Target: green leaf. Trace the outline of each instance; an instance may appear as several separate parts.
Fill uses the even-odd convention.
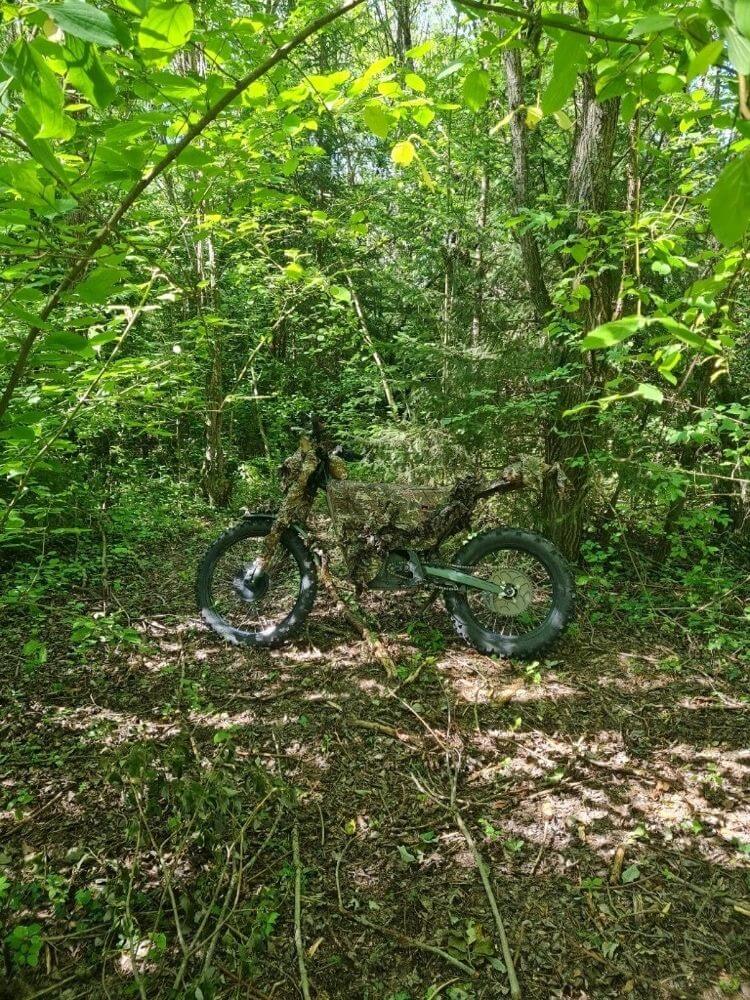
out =
[[[422,106],[415,109],[412,114],[413,119],[419,124],[426,128],[432,122],[435,117],[435,112],[430,108],[426,106]]]
[[[75,124],[63,113],[64,95],[59,82],[42,55],[26,42],[22,42],[17,52],[15,71],[21,87],[26,105],[33,118],[40,124],[35,138],[69,138],[75,130]]]
[[[328,94],[340,87],[350,78],[351,74],[350,70],[342,70],[330,74],[320,75],[314,74],[308,75],[307,79],[314,90],[320,94]]]
[[[129,35],[124,24],[106,12],[82,0],[63,0],[59,4],[45,3],[36,4],[68,35],[105,47],[112,47],[129,44]]]
[[[426,89],[426,85],[423,79],[418,75],[414,73],[407,73],[405,76],[405,82],[408,87],[414,91],[420,93],[424,93]]]
[[[638,385],[635,394],[649,401],[657,403],[662,403],[664,398],[663,394],[659,388],[651,384],[643,383]]]
[[[90,43],[71,38],[66,48],[72,58],[66,60],[69,67],[67,76],[68,82],[94,105],[99,108],[104,108],[111,104],[117,94],[112,81],[106,72],[95,48]]]
[[[194,28],[194,17],[192,7],[187,3],[154,3],[141,22],[138,37],[138,45],[146,59],[156,61],[168,58],[188,41]]]
[[[639,98],[635,92],[632,91],[624,95],[621,102],[621,116],[623,123],[627,124],[633,119]]]
[[[583,339],[580,345],[582,350],[595,350],[609,347],[627,339],[645,325],[645,321],[642,317],[632,316],[604,324],[587,334]]]
[[[372,101],[365,106],[363,113],[363,120],[368,129],[375,135],[381,138],[386,138],[392,125],[392,121],[391,117],[384,109],[382,104],[377,101]]]
[[[552,76],[541,99],[541,106],[544,114],[551,114],[561,109],[574,91],[579,69],[587,63],[588,41],[584,36],[572,33],[565,33],[557,45],[555,51]]]
[[[731,246],[743,237],[750,221],[750,150],[726,163],[710,195],[710,217],[712,229],[719,240],[726,246]]]
[[[639,879],[641,873],[639,869],[636,865],[631,865],[622,872],[621,880],[625,884],[627,884],[635,881]]]
[[[65,331],[58,331],[47,336],[43,341],[42,346],[44,350],[69,352],[80,356],[93,357],[94,352],[88,343],[87,339],[77,334]]]
[[[415,148],[411,141],[406,140],[398,143],[394,146],[391,153],[391,157],[394,163],[403,166],[409,166],[414,160],[416,153]]]
[[[76,288],[76,293],[81,300],[89,304],[93,304],[106,301],[115,285],[126,273],[120,268],[103,265],[94,269]]]
[[[435,48],[435,41],[431,40],[428,40],[423,43],[410,49],[406,53],[407,57],[413,60],[419,60]]]
[[[45,140],[35,138],[40,128],[39,124],[29,111],[28,107],[23,107],[17,113],[15,119],[16,128],[34,159],[46,169],[48,173],[65,182],[66,176],[65,171],[62,165],[55,155],[49,142]]]
[[[489,73],[483,69],[473,69],[466,77],[463,84],[463,101],[464,105],[473,111],[478,111],[486,102],[489,96],[490,78]]]
[[[746,37],[750,37],[750,0],[736,0],[735,5],[734,16],[736,25],[740,32]]]
[[[647,34],[663,31],[674,26],[675,20],[674,16],[657,14],[644,17],[636,21],[630,33],[631,37],[636,37]]]
[[[345,287],[337,285],[331,285],[329,288],[329,293],[332,299],[339,302],[348,303],[352,302],[350,291]]]
[[[403,862],[409,864],[416,862],[417,860],[416,856],[409,851],[404,845],[397,845],[397,849],[400,857]]]
[[[733,66],[739,73],[746,74],[750,74],[750,39],[748,38],[734,26],[730,26],[722,29],[722,33],[726,39],[728,56]]]
[[[115,4],[119,7],[138,16],[142,16],[146,13],[149,4],[149,0],[114,0]]]
[[[578,241],[569,248],[569,253],[577,263],[581,264],[589,254],[590,246],[588,241],[584,240],[582,241]]]
[[[33,328],[38,329],[53,335],[59,332],[53,325],[39,316],[30,312],[23,307],[12,301],[6,301],[3,305],[3,310]]]
[[[245,105],[255,106],[266,103],[268,98],[268,87],[265,81],[261,80],[257,80],[250,84],[242,94],[242,103]],[[195,86],[194,82],[190,80],[190,86]],[[183,91],[183,100],[185,95]],[[184,83],[189,82],[183,80]]]
[[[718,342],[710,340],[692,330],[684,324],[668,316],[653,316],[649,317],[629,316],[603,325],[590,332],[581,342],[580,348],[592,350],[609,347],[626,339],[642,328],[656,326],[661,326],[679,340],[706,353],[714,354],[720,346]]]
[[[449,76],[454,74],[464,67],[464,63],[460,61],[457,61],[450,64],[438,73],[435,79],[439,81]]]
[[[691,59],[687,73],[687,81],[689,82],[698,77],[705,75],[710,66],[718,62],[722,55],[724,46],[722,40],[716,40],[710,42],[706,45]]]

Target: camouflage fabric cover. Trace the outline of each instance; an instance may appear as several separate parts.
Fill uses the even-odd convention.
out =
[[[328,482],[327,493],[333,520],[352,574],[360,581],[366,582],[375,576],[385,555],[392,548],[407,547],[425,550],[438,542],[434,515],[449,501],[450,493],[448,489],[417,487],[402,484],[364,483],[343,480]]]

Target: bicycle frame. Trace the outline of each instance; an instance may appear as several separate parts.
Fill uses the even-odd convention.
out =
[[[303,436],[298,451],[281,467],[288,475],[288,485],[285,497],[274,519],[273,528],[266,537],[262,555],[253,568],[253,575],[265,572],[277,547],[281,535],[286,528],[305,524],[317,492],[325,491],[330,480],[345,477],[345,467],[343,460],[324,447]],[[506,583],[484,580],[457,568],[435,564],[413,550],[397,547],[390,550],[383,560],[384,569],[390,555],[399,555],[405,559],[412,578],[404,578],[402,588],[392,583],[380,588],[374,579],[367,584],[373,589],[407,589],[433,582],[441,588],[469,588],[497,596],[503,596],[507,590]],[[478,500],[503,492],[520,488],[524,483],[519,469],[512,466],[504,470],[502,479],[492,484],[478,487],[473,492],[468,507],[456,501],[440,510],[440,518],[444,526],[436,548],[468,524],[474,506]],[[333,519],[330,500],[327,496],[329,513]]]

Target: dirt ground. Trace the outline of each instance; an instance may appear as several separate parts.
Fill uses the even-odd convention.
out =
[[[330,602],[317,607],[301,640],[279,652],[245,651],[227,646],[193,617],[189,566],[151,588],[142,581],[121,597],[143,646],[71,652],[51,610],[48,663],[31,673],[23,669],[17,652],[23,636],[8,629],[2,679],[0,910],[6,940],[4,997],[81,997],[297,998],[306,973],[311,997],[341,1000],[459,1000],[510,995],[498,930],[470,841],[485,865],[525,999],[750,997],[750,711],[745,674],[705,658],[688,657],[640,636],[604,635],[588,626],[584,607],[575,630],[541,664],[495,661],[462,647],[438,605],[410,627],[415,603],[398,595],[369,605],[398,660],[400,677],[390,681]],[[22,962],[17,925],[36,927],[36,962]],[[305,967],[302,971],[295,949],[295,894]]]

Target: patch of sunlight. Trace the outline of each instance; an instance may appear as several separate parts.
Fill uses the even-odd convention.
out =
[[[45,720],[73,732],[86,732],[88,737],[106,746],[115,746],[137,737],[147,737],[163,740],[177,735],[181,730],[178,724],[144,719],[136,715],[92,705],[85,705],[74,709],[58,708]]]
[[[714,695],[706,695],[683,698],[678,704],[679,708],[696,711],[705,710],[718,710],[737,711],[750,713],[750,704],[718,694]]]
[[[527,684],[522,680],[516,680],[510,683],[499,683],[492,679],[481,676],[468,677],[464,675],[451,679],[453,689],[458,697],[472,704],[483,704],[530,703],[543,700],[555,701],[581,695],[577,689],[553,679],[540,681],[540,683]]]
[[[232,714],[225,712],[213,713],[191,710],[188,715],[189,721],[195,725],[222,730],[232,728],[249,727],[257,724],[258,718],[257,714],[249,710],[242,711]]]

